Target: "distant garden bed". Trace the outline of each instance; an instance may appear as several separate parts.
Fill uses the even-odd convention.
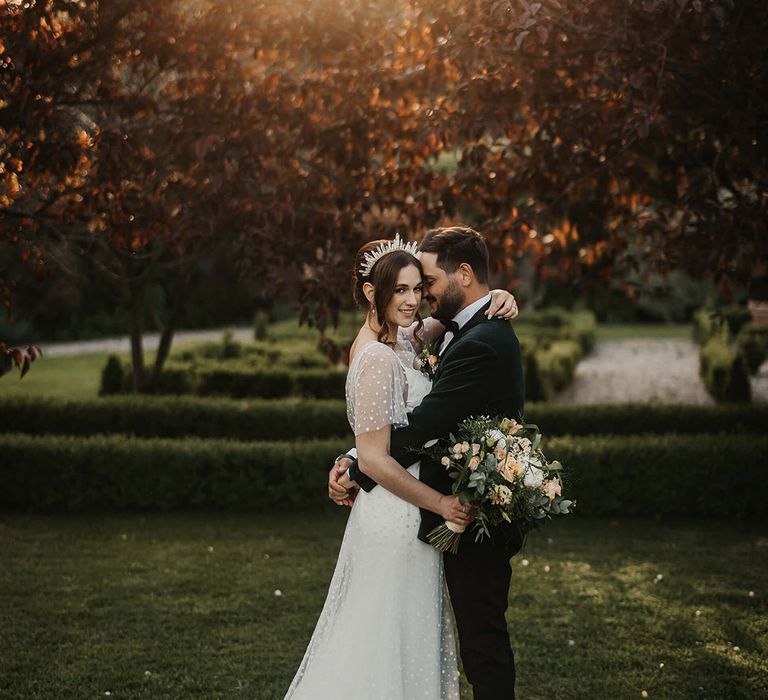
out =
[[[267,328],[256,335],[261,339],[250,343],[240,343],[226,333],[221,341],[205,343],[175,353],[168,361],[155,387],[155,393],[206,396],[226,396],[234,398],[343,398],[346,375],[344,364],[349,343],[308,338],[305,332],[297,332],[295,337],[286,336],[284,328],[278,337],[271,337]],[[547,400],[571,383],[578,361],[595,346],[595,318],[590,312],[570,312],[552,309],[528,313],[513,323],[521,341],[526,381],[526,398],[533,401]],[[101,395],[128,394],[131,390],[131,365],[111,355],[102,373]]]

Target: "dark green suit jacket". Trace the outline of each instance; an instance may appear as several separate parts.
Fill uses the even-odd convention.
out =
[[[408,426],[392,431],[390,453],[405,468],[420,458],[413,451],[434,438],[447,438],[466,417],[480,415],[503,416],[521,420],[524,400],[524,384],[519,341],[509,321],[485,318],[486,305],[459,332],[440,357],[432,390],[408,417]],[[429,458],[421,458],[420,481],[445,494],[451,494],[451,482],[443,466]],[[419,539],[426,541],[428,533],[443,521],[440,516],[422,509]],[[350,468],[350,475],[364,490],[370,491],[377,483],[362,472],[356,460]],[[494,543],[509,545],[511,539],[520,539],[519,531],[504,524],[493,536]],[[471,526],[463,536],[462,547],[475,540]]]

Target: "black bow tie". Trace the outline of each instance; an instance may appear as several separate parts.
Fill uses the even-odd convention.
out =
[[[454,336],[458,334],[459,330],[459,324],[453,320],[449,320],[447,321],[443,321],[443,325],[445,326],[447,332],[453,332]]]

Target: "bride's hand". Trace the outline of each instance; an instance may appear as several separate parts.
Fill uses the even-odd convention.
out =
[[[495,316],[508,320],[513,320],[519,313],[516,301],[513,295],[508,291],[501,289],[495,289],[490,292],[491,296],[491,303],[486,315],[489,319]]]
[[[450,521],[460,525],[467,526],[475,519],[470,516],[471,507],[467,504],[460,504],[458,496],[444,496],[440,499],[439,508],[439,513],[445,521]]]

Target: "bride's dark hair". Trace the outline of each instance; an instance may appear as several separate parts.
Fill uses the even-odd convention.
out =
[[[416,266],[423,280],[423,269],[418,259],[408,252],[400,250],[386,254],[375,263],[369,276],[363,277],[360,271],[365,261],[365,255],[375,249],[381,244],[390,242],[386,240],[375,240],[364,244],[357,252],[355,257],[353,298],[360,307],[368,311],[371,307],[363,291],[363,284],[368,283],[373,285],[375,289],[372,309],[381,328],[378,334],[378,340],[383,343],[392,344],[396,342],[396,338],[389,339],[385,313],[388,306],[394,294],[400,270],[411,265]],[[417,308],[415,318],[418,324],[417,332],[421,331],[423,323]]]

